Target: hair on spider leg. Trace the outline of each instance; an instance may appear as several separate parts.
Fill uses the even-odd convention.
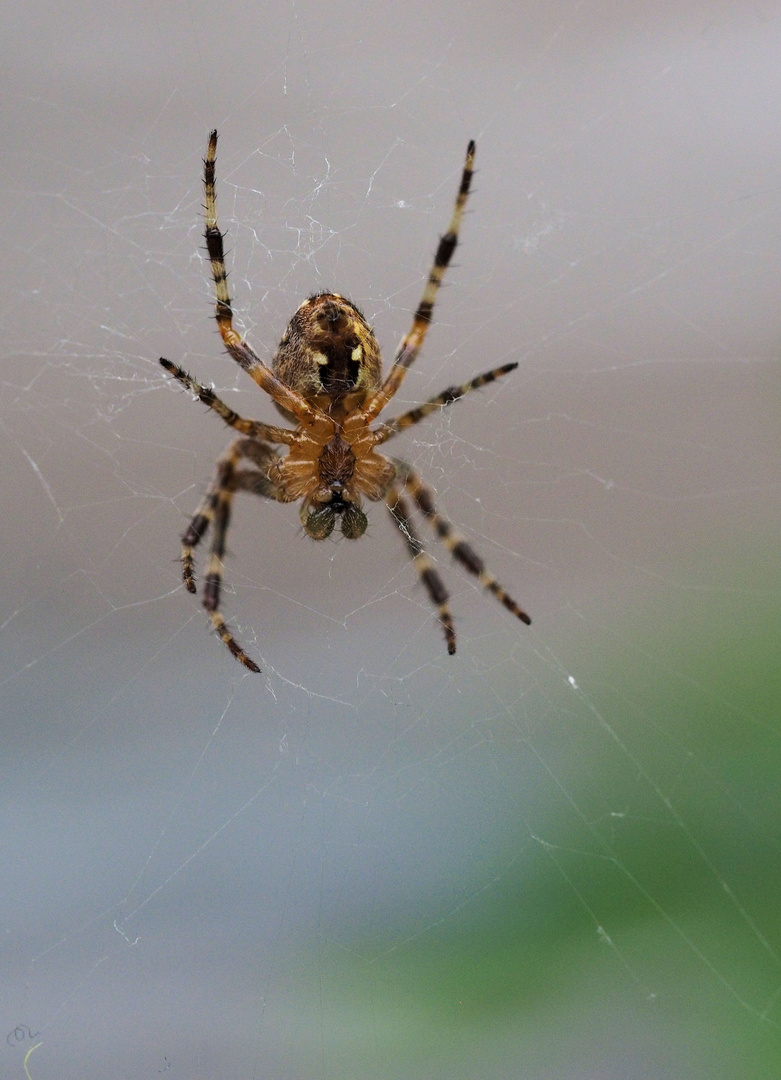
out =
[[[390,420],[371,426],[394,398],[421,349],[432,322],[436,298],[454,254],[474,172],[475,142],[470,140],[448,227],[440,237],[420,301],[387,374],[383,375],[381,350],[370,324],[355,304],[337,292],[314,293],[301,303],[284,331],[270,365],[265,364],[233,326],[234,312],[228,286],[223,233],[217,223],[216,184],[217,130],[212,130],[203,164],[205,238],[216,300],[214,316],[227,353],[271,399],[290,427],[273,425],[243,417],[177,365],[161,358],[163,368],[237,434],[217,461],[213,478],[182,537],[181,559],[183,580],[188,591],[196,592],[195,550],[212,530],[202,598],[214,630],[234,657],[252,671],[260,671],[229,629],[220,610],[226,542],[235,494],[241,492],[281,503],[299,502],[302,531],[315,542],[329,539],[338,524],[343,538],[356,541],[367,533],[368,523],[362,500],[385,503],[438,617],[450,655],[456,652],[456,638],[447,589],[412,521],[415,514],[428,524],[456,562],[521,621],[530,623],[529,617],[492,576],[479,555],[436,508],[433,491],[407,462],[380,454],[377,448],[409,427],[514,370],[518,363],[503,364],[442,392]]]

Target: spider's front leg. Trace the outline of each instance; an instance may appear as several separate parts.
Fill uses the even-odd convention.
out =
[[[444,632],[448,654],[453,655],[456,651],[456,638],[452,616],[449,605],[449,595],[442,579],[435,567],[412,523],[409,506],[394,482],[389,488],[385,496],[386,505],[405,542],[418,576],[436,609],[439,620]]]
[[[194,558],[195,549],[206,534],[214,519],[221,492],[230,489],[231,479],[238,458],[232,454],[233,444],[218,461],[214,478],[191,520],[181,539],[182,544],[181,557],[183,583],[189,592],[195,594],[197,590],[195,581]]]
[[[182,566],[183,580],[187,590],[195,594],[194,549],[213,525],[213,537],[203,585],[203,605],[209,614],[213,628],[234,657],[252,671],[259,672],[260,668],[241,647],[229,629],[220,611],[220,603],[225,545],[234,494],[240,490],[274,499],[278,496],[277,489],[268,478],[268,469],[278,456],[271,446],[253,439],[242,438],[234,441],[219,458],[214,478],[208,490],[182,538]],[[237,469],[238,462],[244,457],[258,467],[257,469]]]
[[[452,655],[456,650],[456,638],[446,588],[414,527],[411,517],[411,508],[403,494],[410,497],[415,508],[427,521],[456,561],[477,578],[482,586],[519,619],[528,625],[531,621],[527,614],[506,591],[486,568],[482,559],[447,519],[436,509],[433,491],[407,463],[400,459],[391,459],[396,472],[396,478],[388,488],[384,497],[389,510],[404,539],[419,577],[437,610],[437,614],[444,631],[448,653]]]
[[[408,463],[400,459],[393,459],[397,472],[398,481],[413,501],[417,509],[424,517],[455,560],[471,574],[475,576],[483,587],[489,592],[508,610],[527,626],[532,622],[528,615],[488,570],[482,558],[456,529],[448,519],[437,510],[434,500],[434,492],[413,469]]]

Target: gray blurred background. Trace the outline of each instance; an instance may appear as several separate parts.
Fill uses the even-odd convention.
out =
[[[2,504],[0,802],[0,1077],[67,1078],[503,1078],[777,1077],[781,1063],[778,598],[781,233],[781,17],[775,3],[337,4],[95,4],[8,8],[3,31]],[[380,505],[362,542],[309,542],[295,509],[239,498],[231,531],[224,610],[263,674],[248,675],[210,634],[202,608],[179,585],[178,538],[201,495],[228,433],[163,375],[160,354],[184,366],[245,415],[273,421],[273,407],[221,350],[202,250],[201,159],[210,127],[219,127],[218,194],[238,321],[261,356],[269,359],[290,315],[309,292],[333,288],[351,296],[372,321],[387,358],[406,329],[452,203],[468,138],[478,139],[478,171],[460,246],[423,353],[389,414],[507,360],[521,365],[511,376],[413,429],[394,445],[433,483],[440,504],[535,620],[527,630],[431,546],[452,594],[460,651],[448,658],[434,614]]]

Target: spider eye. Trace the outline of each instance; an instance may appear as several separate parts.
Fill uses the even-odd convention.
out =
[[[330,536],[334,528],[336,514],[332,507],[325,505],[309,512],[302,522],[305,531],[313,540],[324,540]]]
[[[343,512],[341,526],[343,535],[349,539],[356,539],[362,536],[366,530],[368,524],[368,520],[365,514],[360,508],[353,504],[348,504]]]

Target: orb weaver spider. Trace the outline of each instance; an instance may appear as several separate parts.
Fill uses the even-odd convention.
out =
[[[393,419],[370,426],[395,396],[424,342],[439,287],[453,255],[474,169],[475,143],[470,142],[450,223],[438,246],[421,301],[384,380],[379,345],[364,316],[352,302],[335,292],[310,295],[293,315],[269,368],[235,330],[224,257],[223,236],[217,224],[215,178],[217,132],[212,130],[204,163],[206,242],[216,293],[216,320],[227,352],[272,399],[293,428],[281,427],[242,417],[178,366],[161,357],[160,363],[172,376],[239,433],[218,459],[214,477],[182,538],[182,571],[185,588],[195,594],[194,551],[211,526],[212,541],[203,588],[203,602],[215,631],[235,658],[252,671],[260,670],[231,633],[219,608],[225,546],[234,495],[241,491],[284,503],[300,501],[300,520],[306,534],[316,541],[328,538],[338,522],[343,536],[356,541],[368,528],[362,500],[384,501],[404,540],[419,577],[435,607],[450,655],[456,652],[456,637],[445,586],[411,520],[414,507],[457,561],[524,624],[531,619],[487,570],[482,559],[436,508],[432,490],[407,462],[378,453],[376,448],[434,412],[515,369],[518,363],[507,363],[450,388]]]

